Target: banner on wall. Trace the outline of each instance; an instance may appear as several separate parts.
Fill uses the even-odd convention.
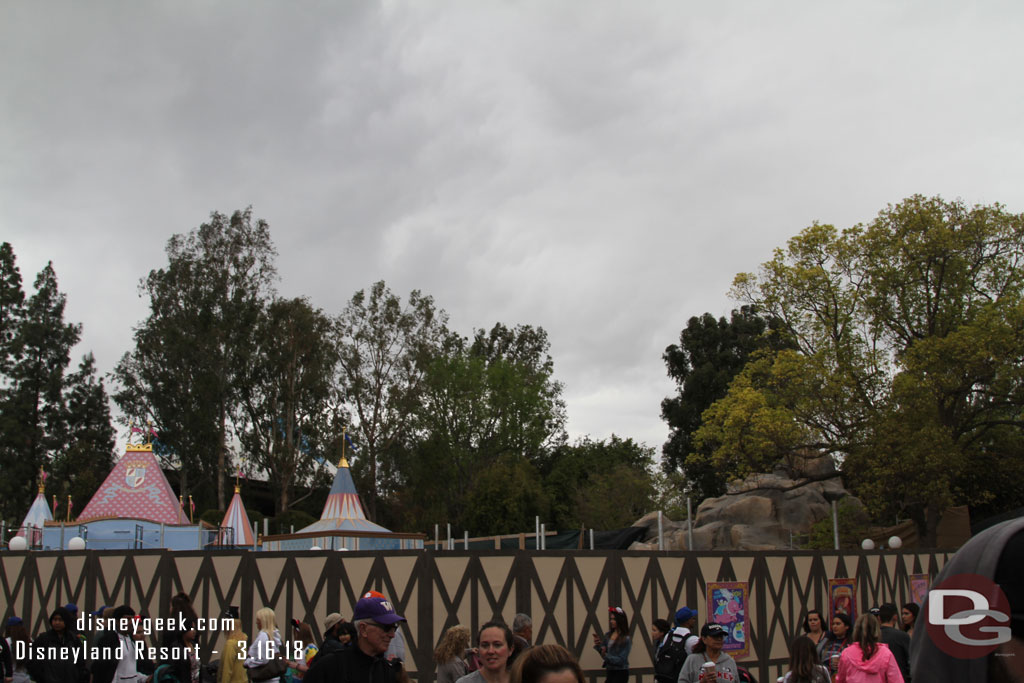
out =
[[[728,630],[722,650],[735,658],[741,658],[749,654],[749,644],[746,636],[748,624],[747,619],[747,609],[749,598],[749,582],[710,582],[706,584],[709,622],[720,624]]]
[[[919,606],[923,605],[926,596],[930,585],[930,574],[909,574],[911,596],[911,600]]]
[[[856,602],[856,580],[851,578],[838,578],[828,580],[830,609],[829,618],[830,622],[837,613],[843,613],[849,617],[851,624],[855,622],[857,617]]]

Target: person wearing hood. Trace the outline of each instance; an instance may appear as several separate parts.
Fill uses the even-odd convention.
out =
[[[82,643],[73,630],[73,618],[66,608],[58,607],[50,615],[50,629],[36,638],[32,644],[33,652],[47,652],[38,648],[59,648],[55,651],[63,654],[56,657],[34,658],[29,661],[28,666],[30,676],[35,683],[89,683],[89,674],[82,649]]]
[[[992,580],[1003,592],[1009,602],[1010,622],[999,626],[1009,626],[1011,638],[988,655],[968,659],[955,657],[941,650],[928,634],[927,623],[918,624],[914,629],[911,645],[911,673],[914,680],[932,683],[949,683],[965,681],[991,681],[999,683],[1024,680],[1024,570],[1024,516],[994,526],[974,536],[948,561],[935,579],[933,585],[937,586],[949,578],[961,574],[975,574]],[[920,610],[920,620],[926,622],[931,596],[930,592]]]
[[[853,643],[842,652],[837,673],[835,679],[835,683],[904,683],[896,658],[885,644],[881,643],[881,632],[879,620],[871,613],[859,616],[853,628]]]

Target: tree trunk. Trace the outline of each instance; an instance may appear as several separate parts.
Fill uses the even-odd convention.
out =
[[[929,503],[926,508],[925,513],[925,525],[924,534],[922,537],[922,545],[927,548],[936,548],[937,544],[938,526],[942,518],[942,509],[935,503]]]
[[[226,409],[225,405],[222,401],[220,405],[219,424],[219,439],[217,460],[216,483],[218,510],[227,510],[225,488],[224,484],[226,469]]]

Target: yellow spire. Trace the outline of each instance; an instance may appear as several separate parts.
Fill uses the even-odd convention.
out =
[[[40,467],[39,476],[38,493],[43,494],[45,490],[45,484],[46,474],[42,466]]]
[[[341,451],[341,457],[338,467],[349,468],[349,464],[345,456],[345,446],[346,440],[345,436],[348,428],[343,428],[343,433],[341,443],[342,448]]]

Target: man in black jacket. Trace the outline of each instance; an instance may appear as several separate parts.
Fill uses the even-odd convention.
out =
[[[878,618],[881,624],[881,641],[887,645],[895,658],[905,683],[911,683],[909,656],[910,652],[910,638],[907,633],[896,627],[896,621],[900,612],[894,603],[886,603],[879,606]]]
[[[407,621],[396,613],[390,602],[381,598],[363,598],[358,601],[354,610],[353,620],[358,636],[355,646],[336,651],[315,661],[303,679],[305,683],[396,683],[398,668],[383,657],[394,635],[398,623]]]
[[[28,659],[28,668],[30,676],[35,683],[88,683],[89,675],[84,655],[82,642],[73,631],[73,619],[67,609],[58,606],[50,616],[51,629],[35,638],[31,646],[33,656]]]

